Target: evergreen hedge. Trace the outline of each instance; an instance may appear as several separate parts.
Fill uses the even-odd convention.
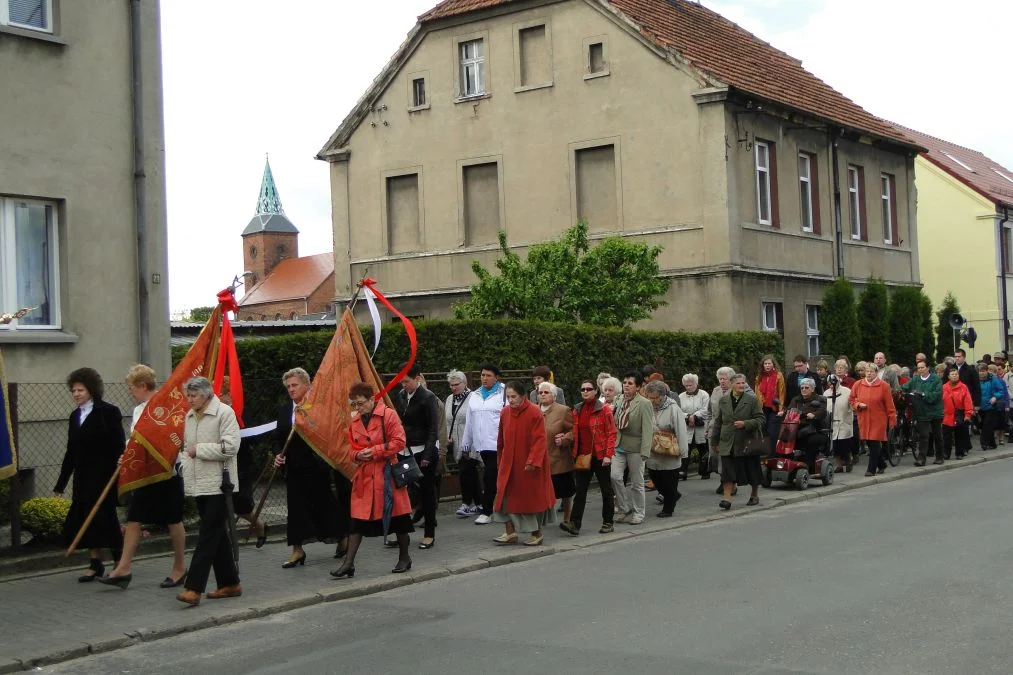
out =
[[[456,368],[469,372],[491,362],[506,370],[530,370],[534,365],[549,365],[554,371],[556,384],[564,388],[569,402],[573,400],[582,378],[593,378],[603,370],[619,377],[625,372],[651,364],[661,369],[669,384],[681,388],[681,375],[691,372],[700,375],[701,386],[709,389],[716,385],[716,369],[729,364],[752,377],[758,368],[760,358],[764,353],[784,354],[783,340],[778,333],[757,332],[699,333],[636,330],[515,320],[434,320],[415,323],[419,345],[417,361],[424,372],[444,372]],[[269,392],[246,391],[247,408],[275,403],[285,397],[279,377],[289,367],[302,366],[313,376],[333,335],[329,330],[236,341],[244,382],[267,381]],[[373,360],[380,373],[396,373],[409,355],[409,342],[401,324],[385,324],[381,343]],[[372,326],[362,326],[366,346],[373,346]],[[173,364],[183,357],[188,347],[174,347]]]

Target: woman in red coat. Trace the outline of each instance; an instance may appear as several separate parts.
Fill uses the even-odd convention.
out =
[[[967,386],[959,379],[959,370],[955,367],[951,367],[947,375],[947,380],[942,388],[943,394],[944,416],[942,423],[943,447],[944,459],[949,460],[951,456],[951,450],[955,444],[956,458],[963,458],[971,449],[969,429],[970,422],[974,412],[972,396]]]
[[[506,385],[507,406],[501,411],[497,445],[498,475],[493,521],[505,523],[505,533],[494,539],[497,544],[513,544],[518,542],[518,530],[532,532],[531,537],[523,543],[529,546],[537,546],[543,542],[542,526],[555,522],[555,496],[551,477],[544,423],[540,409],[529,401],[524,386],[516,381]]]
[[[852,389],[850,403],[857,415],[861,440],[865,441],[869,449],[869,461],[865,476],[873,476],[885,470],[885,459],[882,455],[882,444],[887,441],[888,428],[896,426],[897,414],[890,385],[880,379],[876,367],[867,367],[862,378],[855,383]]]
[[[364,536],[373,537],[384,536],[389,532],[396,533],[399,550],[399,559],[392,573],[403,573],[411,569],[412,561],[408,553],[409,533],[414,531],[410,515],[411,509],[407,488],[394,486],[390,468],[391,462],[406,445],[406,434],[396,413],[374,397],[375,392],[369,384],[359,382],[350,387],[349,397],[356,411],[352,416],[349,430],[352,449],[352,457],[357,466],[352,483],[350,532],[347,552],[342,565],[330,573],[334,578],[353,577],[355,572],[355,556]],[[393,504],[385,533],[384,514],[384,501],[392,497]]]

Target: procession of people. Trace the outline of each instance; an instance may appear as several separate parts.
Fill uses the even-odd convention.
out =
[[[670,388],[656,368],[632,369],[619,380],[606,373],[581,381],[571,409],[549,366],[536,366],[529,379],[502,382],[498,365],[483,365],[474,391],[462,369],[446,375],[450,395],[442,402],[428,388],[418,365],[407,365],[390,407],[369,383],[357,382],[345,392],[351,413],[347,431],[354,471],[350,478],[335,470],[292,428],[313,384],[305,368],[291,367],[280,378],[289,400],[278,408],[273,465],[285,475],[289,556],[280,566],[288,570],[306,564],[306,542],[336,542],[334,579],[352,579],[363,538],[376,537],[398,551],[392,574],[411,570],[410,536],[421,523],[420,551],[435,548],[442,476],[448,457],[457,469],[461,500],[455,516],[504,527],[491,541],[497,545],[542,546],[548,527],[557,528],[569,536],[581,535],[591,479],[597,479],[602,499],[600,534],[613,533],[618,522],[636,526],[649,517],[646,493],[657,491],[658,518],[674,517],[691,461],[702,480],[719,473],[717,508],[731,510],[739,486],[750,486],[746,507],[760,505],[765,458],[775,452],[791,412],[796,458],[815,474],[818,457],[847,472],[861,454],[868,454],[867,477],[886,471],[886,450],[901,419],[916,430],[915,466],[964,458],[971,449],[972,424],[980,428],[982,451],[1001,445],[1009,419],[1010,398],[1002,353],[990,363],[969,364],[960,349],[936,367],[919,353],[913,371],[887,364],[881,352],[868,362],[820,361],[813,372],[806,356],[796,356],[787,375],[772,355],[764,355],[753,386],[731,365],[716,371],[717,387],[708,395],[694,372],[680,375],[681,392]],[[182,444],[169,478],[134,489],[122,531],[114,493],[100,500],[103,485],[117,468],[126,443],[120,410],[103,400],[104,386],[99,372],[84,367],[71,373],[66,382],[76,407],[69,420],[67,451],[54,492],[60,497],[73,477],[73,497],[63,535],[90,551],[90,564],[77,580],[128,589],[142,524],[166,526],[172,546],[172,561],[160,587],[184,587],[176,598],[188,605],[241,595],[234,521],[237,513],[249,520],[259,549],[267,540],[268,526],[256,518],[250,450],[241,435],[227,380],[220,396],[207,378],[194,376],[182,385],[188,407]],[[155,372],[136,364],[125,377],[136,404],[130,429],[135,426],[156,389]],[[195,497],[199,519],[197,545],[185,566],[184,497]],[[115,566],[106,574],[102,550],[109,550]],[[233,492],[222,490],[230,475],[238,483]],[[212,571],[217,587],[206,593]]]

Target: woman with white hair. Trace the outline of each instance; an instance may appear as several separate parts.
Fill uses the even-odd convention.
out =
[[[688,444],[688,432],[682,411],[669,396],[669,389],[665,381],[655,380],[645,384],[642,391],[653,407],[653,431],[654,435],[650,454],[646,461],[648,471],[662,499],[662,510],[658,513],[658,517],[671,517],[681,495],[678,490],[679,473],[682,465],[682,457]],[[678,454],[672,455],[664,445],[664,437],[675,444]]]
[[[717,369],[716,374],[718,385],[714,389],[710,395],[709,406],[709,414],[706,424],[705,438],[706,438],[712,454],[717,454],[716,445],[712,440],[715,431],[714,426],[714,420],[718,413],[721,399],[728,394],[731,389],[731,379],[735,374],[735,369],[728,366]],[[723,493],[723,488],[720,484],[715,492],[719,495]],[[733,487],[733,495],[737,492],[737,487]]]
[[[240,443],[239,425],[234,411],[214,395],[210,381],[202,377],[196,377],[185,382],[184,391],[190,407],[185,418],[183,447],[179,454],[185,495],[195,497],[200,519],[199,535],[184,586],[185,590],[177,596],[178,600],[189,605],[198,605],[213,567],[218,588],[206,595],[210,599],[237,597],[242,594],[239,576],[228,535],[228,514],[225,497],[221,490],[224,470],[228,471],[234,482],[238,482],[237,455]]]
[[[550,472],[555,498],[561,500],[565,523],[571,521],[573,495],[576,491],[573,459],[570,452],[573,423],[571,408],[559,403],[557,388],[553,383],[544,380],[535,388],[538,404],[544,421]]]
[[[599,390],[601,393],[600,402],[614,409],[615,405],[615,400],[622,390],[622,383],[615,377],[609,376],[604,379],[599,386]]]
[[[452,454],[458,466],[458,473],[462,502],[455,514],[460,518],[477,517],[482,511],[481,507],[483,494],[480,471],[481,461],[476,450],[465,454],[462,450],[462,442],[468,414],[467,400],[471,392],[467,385],[467,377],[462,371],[454,369],[447,373],[447,381],[451,392],[444,402],[448,446],[447,451]]]
[[[699,376],[692,373],[683,374],[682,381],[684,391],[678,395],[678,405],[685,417],[685,421],[688,429],[688,442],[681,472],[681,477],[684,481],[687,477],[688,464],[692,451],[696,450],[698,457],[698,472],[702,479],[708,479],[710,475],[717,468],[711,468],[711,454],[707,446],[706,437],[706,428],[709,417],[710,397],[708,393],[699,388]]]

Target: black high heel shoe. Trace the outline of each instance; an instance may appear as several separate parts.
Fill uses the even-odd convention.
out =
[[[256,542],[255,548],[259,549],[263,547],[266,543],[268,536],[268,525],[265,523],[263,526],[263,533],[257,537]]]
[[[355,573],[355,569],[354,565],[347,566],[344,565],[330,572],[331,576],[336,579],[345,578],[353,578]]]
[[[304,550],[297,559],[287,561],[280,566],[284,569],[288,569],[296,567],[298,565],[304,565],[306,560],[306,554]]]
[[[100,583],[112,586],[116,586],[123,590],[126,590],[132,579],[132,572],[125,575],[114,577],[113,576],[99,577],[96,580]]]
[[[83,583],[93,582],[96,578],[101,578],[104,574],[104,566],[99,558],[91,558],[88,570],[89,569],[96,574],[84,574],[78,578],[78,582]]]
[[[410,557],[405,564],[399,561],[397,565],[392,569],[392,573],[398,574],[407,572],[411,569],[412,565],[412,560]]]

